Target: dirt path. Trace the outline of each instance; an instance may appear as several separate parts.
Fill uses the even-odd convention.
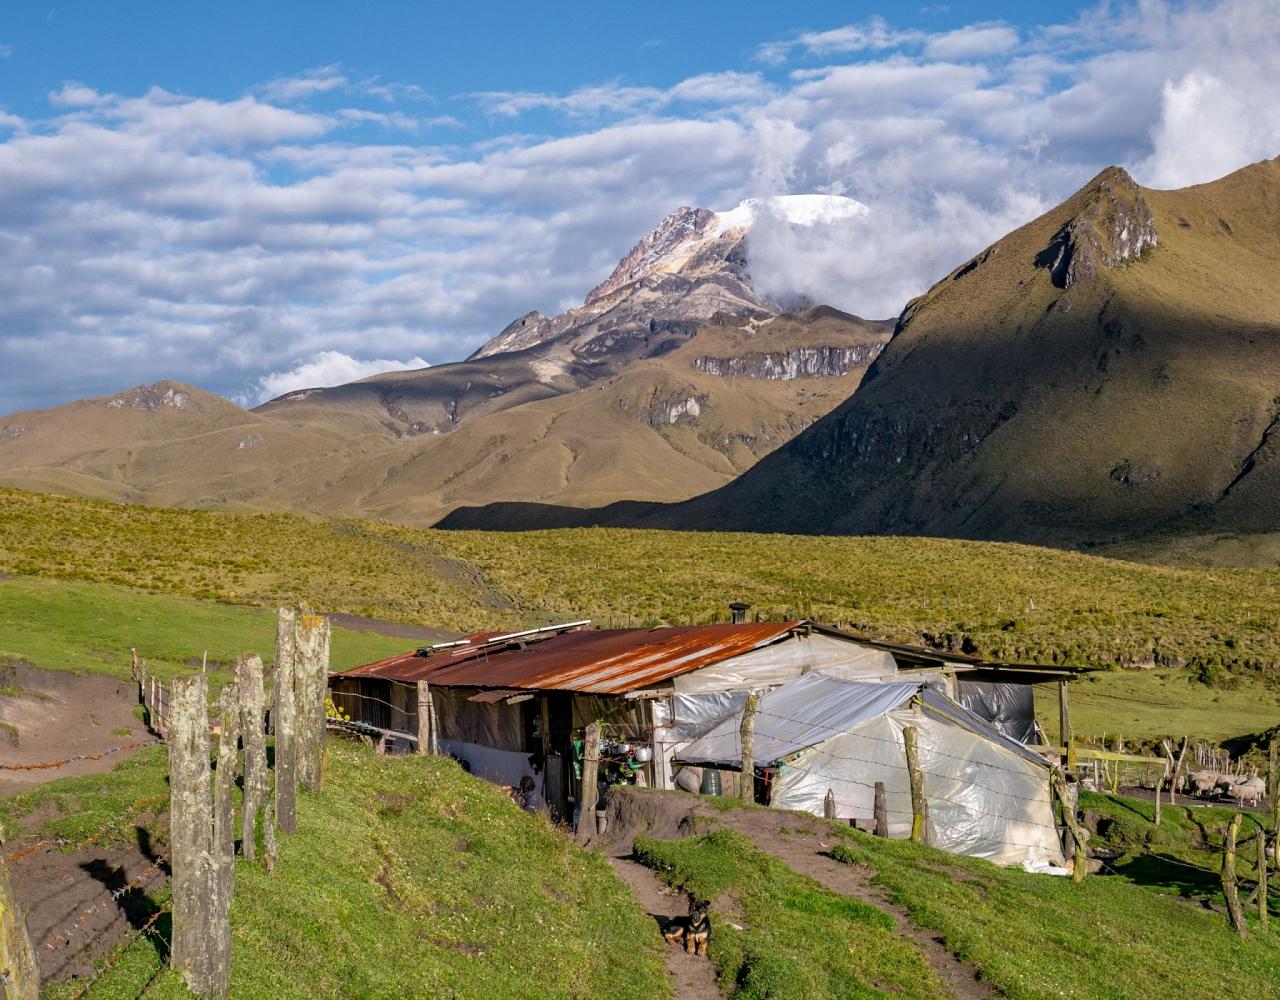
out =
[[[627,857],[610,857],[610,862],[618,874],[631,888],[640,906],[664,928],[672,918],[686,916],[688,912],[687,897],[666,887],[647,867]],[[708,959],[687,954],[679,945],[667,944],[666,965],[675,987],[675,1000],[719,1000],[722,996],[716,984],[713,966]]]
[[[0,736],[0,797],[18,793],[40,783],[68,776],[105,772],[140,747],[118,752],[120,746],[148,743],[152,739],[136,715],[137,685],[99,675],[41,670],[20,662],[11,661],[0,666]],[[92,757],[52,768],[26,768],[81,756]]]
[[[806,814],[767,810],[730,810],[716,815],[721,822],[750,838],[759,849],[773,855],[798,873],[811,876],[829,890],[873,904],[894,919],[896,933],[913,941],[937,976],[946,984],[955,1000],[978,1000],[998,995],[990,985],[978,979],[977,969],[954,956],[937,937],[912,923],[905,907],[892,903],[883,888],[871,884],[873,872],[835,860],[828,854],[836,839],[822,822]]]
[[[977,968],[955,957],[934,934],[915,926],[904,907],[892,903],[884,889],[872,884],[873,872],[834,860],[829,853],[837,838],[828,823],[805,813],[766,809],[714,810],[697,797],[679,792],[648,792],[640,794],[615,794],[609,801],[609,834],[595,845],[612,856],[628,854],[636,836],[642,833],[664,839],[684,837],[723,825],[746,835],[761,850],[771,854],[798,873],[812,877],[827,889],[874,905],[893,918],[897,934],[913,942],[940,980],[947,986],[951,1000],[978,1000],[999,995],[992,986],[979,980]],[[620,875],[635,888],[639,882],[649,887],[642,891],[662,893],[664,888],[654,875],[636,863],[620,857],[613,862]],[[656,917],[664,914],[654,899],[636,888],[638,900]],[[621,862],[640,869],[644,876],[618,866]],[[676,912],[683,913],[684,899],[675,897]]]

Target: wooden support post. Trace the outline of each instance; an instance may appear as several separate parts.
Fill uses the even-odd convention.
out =
[[[1179,776],[1183,767],[1189,743],[1189,737],[1184,736],[1181,748],[1177,758],[1174,764],[1173,771],[1170,777],[1170,786],[1169,799],[1170,805],[1176,805],[1176,792]]]
[[[889,834],[886,793],[885,784],[881,780],[874,783],[874,803],[873,807],[874,825],[874,834],[879,837],[887,838]]]
[[[295,688],[296,694],[295,715],[298,781],[312,791],[319,791],[323,784],[323,755],[325,732],[325,707],[330,649],[330,622],[325,616],[303,613],[297,617],[295,664]]]
[[[170,814],[173,915],[171,961],[193,992],[202,997],[226,996],[230,928],[218,926],[220,883],[214,839],[214,816],[210,782],[210,751],[207,677],[203,673],[171,682]]]
[[[755,766],[753,737],[755,716],[757,708],[757,695],[753,692],[748,692],[739,731],[741,756],[740,797],[747,804],[755,802],[754,785]]]
[[[1258,883],[1257,889],[1259,926],[1265,932],[1269,926],[1268,875],[1267,840],[1266,830],[1259,824],[1255,839],[1257,853]]]
[[[1229,823],[1225,835],[1221,873],[1221,879],[1231,925],[1242,939],[1248,936],[1238,890],[1236,870],[1237,842],[1239,830],[1243,818],[1241,813],[1235,813]]]
[[[824,818],[828,820],[836,820],[836,802],[834,790],[829,788],[824,798]]]
[[[1154,825],[1158,828],[1161,824],[1161,804],[1163,793],[1163,788],[1168,771],[1168,765],[1166,764],[1163,769],[1161,776],[1156,779],[1154,793]]]
[[[927,842],[927,803],[924,790],[923,774],[919,765],[918,732],[915,726],[905,726],[903,733],[911,796],[912,816],[911,841]]]
[[[278,828],[288,833],[296,832],[296,799],[297,779],[295,729],[296,725],[295,696],[295,638],[296,612],[290,608],[280,608],[278,613],[274,671],[272,719],[275,731],[275,817]]]
[[[25,916],[20,907],[10,881],[8,867],[0,860],[0,978],[0,991],[7,1000],[39,1000],[39,977],[34,952],[28,935]]]
[[[241,839],[243,856],[250,861],[256,857],[258,820],[267,801],[269,790],[264,722],[263,662],[258,655],[250,653],[238,658],[235,665],[236,685],[239,696],[238,710],[241,736],[244,748],[244,773]]]
[[[1070,747],[1073,737],[1069,716],[1067,686],[1068,680],[1059,680],[1058,684],[1059,692],[1059,720],[1060,742],[1063,747]]]
[[[1273,736],[1269,745],[1269,781],[1268,792],[1271,798],[1272,824],[1272,836],[1280,851],[1280,788],[1278,784],[1280,780],[1280,770],[1278,770],[1278,752],[1280,748],[1277,738]],[[1280,858],[1276,859],[1280,864]]]
[[[229,917],[233,891],[235,851],[234,798],[239,766],[240,716],[239,691],[233,682],[222,689],[219,699],[221,722],[214,787],[212,860],[214,869],[214,898],[209,901],[211,936],[206,946],[211,950],[210,966],[216,979],[215,996],[225,997],[229,980],[231,941]]]
[[[1087,875],[1088,861],[1087,844],[1091,833],[1079,823],[1076,815],[1077,803],[1074,796],[1068,790],[1065,777],[1061,769],[1053,768],[1050,773],[1051,789],[1060,803],[1064,820],[1073,840],[1072,874],[1075,882],[1080,883]]]
[[[431,697],[428,681],[419,680],[417,684],[417,754],[426,755],[430,753],[430,719]]]
[[[598,795],[597,783],[600,736],[600,722],[592,722],[585,728],[582,785],[579,797],[579,816],[577,834],[580,840],[588,839],[595,831],[595,812]]]

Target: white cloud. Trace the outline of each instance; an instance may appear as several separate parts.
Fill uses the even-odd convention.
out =
[[[934,35],[880,21],[793,36],[778,51],[803,66],[723,68],[657,87],[608,80],[559,94],[514,91],[457,101],[448,109],[483,136],[474,141],[447,116],[423,118],[392,102],[426,95],[334,65],[279,79],[231,101],[153,90],[122,96],[70,81],[53,94],[48,119],[0,113],[0,410],[14,410],[172,376],[222,393],[268,393],[368,372],[339,363],[376,354],[390,365],[457,360],[529,308],[554,311],[600,281],[639,236],[680,203],[723,209],[754,195],[819,192],[846,195],[870,206],[868,219],[802,232],[764,225],[753,239],[753,274],[770,289],[797,290],[867,316],[887,316],[982,246],[1066,196],[1110,162],[1128,166],[1143,183],[1174,185],[1201,181],[1280,151],[1280,107],[1273,99],[1280,39],[1280,0],[1142,3],[1097,8],[1071,22],[1020,30],[985,23]],[[532,134],[513,119],[534,110],[558,116],[550,134]],[[380,143],[356,125],[384,127]],[[306,367],[327,356],[332,374]]]
[[[930,36],[924,47],[924,55],[928,58],[944,60],[966,60],[999,55],[1013,50],[1019,43],[1019,33],[1012,27],[1002,24],[983,24],[967,26],[950,32]]]
[[[391,371],[429,368],[428,362],[417,356],[404,361],[380,359],[362,361],[341,352],[329,350],[319,352],[307,358],[298,360],[287,370],[269,373],[258,380],[251,391],[241,399],[247,405],[256,405],[284,394],[310,388],[319,388],[335,386]]]

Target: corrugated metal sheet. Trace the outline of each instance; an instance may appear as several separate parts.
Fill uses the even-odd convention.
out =
[[[516,641],[452,647],[426,654],[408,653],[334,675],[346,677],[373,677],[408,682],[427,680],[431,685],[561,691],[618,695],[641,689],[776,642],[795,632],[801,621],[780,622],[610,630],[573,630],[530,642]]]

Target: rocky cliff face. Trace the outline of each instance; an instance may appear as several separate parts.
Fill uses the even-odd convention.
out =
[[[1154,220],[1140,187],[1123,169],[1111,168],[1094,181],[1086,207],[1059,229],[1050,245],[1037,259],[1037,265],[1048,267],[1053,283],[1064,290],[1078,283],[1092,281],[1102,267],[1114,268],[1126,260],[1139,258],[1145,249],[1158,245],[1158,239]]]
[[[716,214],[706,209],[682,206],[666,218],[652,231],[638,242],[620,262],[610,276],[587,294],[583,304],[590,306],[607,298],[615,292],[647,275],[658,271],[676,255],[681,246],[704,237],[716,219]]]
[[[804,347],[786,351],[764,352],[751,352],[737,357],[720,357],[700,356],[693,361],[696,370],[708,374],[731,378],[748,378],[772,380],[785,380],[842,376],[854,369],[868,366],[884,348],[883,343],[861,345]]]

